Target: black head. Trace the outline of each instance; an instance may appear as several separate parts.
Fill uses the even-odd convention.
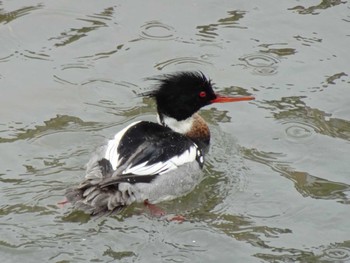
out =
[[[217,97],[214,92],[212,86],[211,81],[205,77],[203,73],[199,72],[181,72],[174,74],[168,74],[156,79],[159,83],[159,88],[148,94],[156,99],[158,112],[173,118],[179,121],[186,119],[191,116],[202,107],[211,104]]]

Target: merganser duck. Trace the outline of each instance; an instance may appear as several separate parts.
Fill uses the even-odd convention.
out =
[[[75,187],[68,189],[66,199],[78,208],[93,215],[99,215],[117,213],[127,206],[135,202],[143,202],[153,204],[167,200],[171,200],[189,193],[201,180],[203,176],[202,170],[205,156],[210,142],[210,132],[205,120],[196,113],[199,109],[209,104],[253,100],[253,96],[231,97],[220,96],[214,93],[211,81],[200,72],[181,72],[174,74],[167,74],[152,80],[158,81],[158,87],[154,90],[143,95],[155,98],[157,105],[158,123],[146,121],[139,121],[132,123],[116,134],[112,140],[108,141],[107,145],[100,148],[90,160],[87,165],[85,180]]]

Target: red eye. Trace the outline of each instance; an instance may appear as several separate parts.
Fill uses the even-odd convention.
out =
[[[206,97],[206,92],[205,91],[201,91],[199,94],[200,97],[202,98]]]

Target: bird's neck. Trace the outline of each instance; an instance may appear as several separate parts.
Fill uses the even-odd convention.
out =
[[[157,118],[159,123],[164,126],[168,127],[174,131],[183,134],[188,137],[195,142],[205,146],[209,145],[210,137],[210,133],[208,125],[202,117],[196,113],[188,118],[184,120],[179,121],[174,118],[167,116],[163,114],[158,114]]]

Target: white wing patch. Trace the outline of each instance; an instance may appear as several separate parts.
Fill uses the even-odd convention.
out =
[[[108,141],[108,143],[104,158],[105,158],[110,161],[111,164],[114,170],[115,169],[118,167],[120,161],[119,156],[118,150],[117,150],[121,139],[127,130],[131,127],[139,123],[141,121],[137,121],[132,123],[117,133],[114,137],[114,139]]]
[[[186,163],[192,162],[199,158],[200,162],[203,162],[203,158],[201,152],[198,147],[194,142],[193,145],[180,155],[177,155],[164,162],[159,162],[149,165],[147,161],[143,163],[134,166],[131,164],[122,172],[123,174],[146,175],[158,174],[162,174],[175,169],[182,165]],[[141,121],[136,122],[132,123],[120,131],[115,135],[113,139],[108,141],[107,147],[104,158],[110,161],[113,169],[117,169],[121,161],[120,155],[118,152],[118,147],[121,140],[124,135],[128,129],[135,125]]]
[[[128,174],[143,175],[162,174],[175,169],[184,164],[187,163],[195,161],[197,157],[199,157],[200,152],[198,149],[197,145],[193,144],[190,148],[180,155],[175,156],[168,160],[164,162],[159,162],[154,164],[148,165],[148,161],[135,166],[129,165],[123,172],[123,174]]]

